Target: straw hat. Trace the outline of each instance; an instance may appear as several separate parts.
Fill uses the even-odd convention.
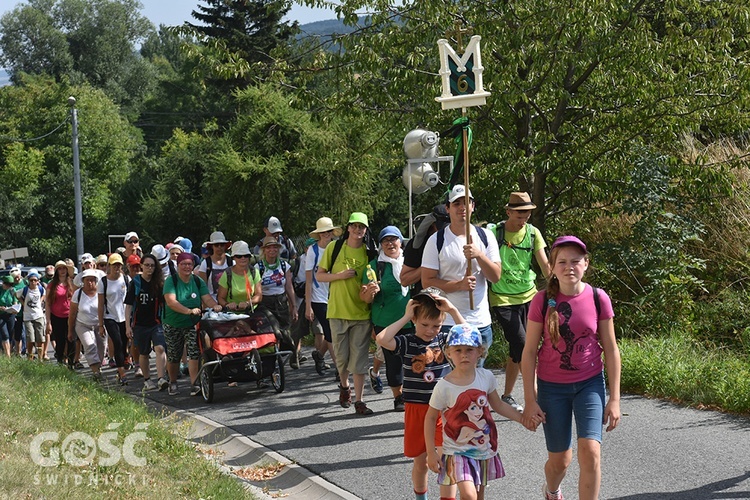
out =
[[[325,232],[332,231],[335,237],[339,237],[343,232],[340,226],[334,226],[331,218],[325,217],[320,217],[316,222],[316,229],[308,234],[316,240],[320,239],[320,234]]]

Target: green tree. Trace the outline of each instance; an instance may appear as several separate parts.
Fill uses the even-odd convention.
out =
[[[0,171],[8,188],[1,203],[8,222],[0,230],[0,247],[29,246],[34,262],[43,262],[75,254],[75,243],[71,132],[69,118],[68,96],[74,95],[77,99],[85,245],[88,251],[101,252],[106,248],[106,235],[110,232],[128,229],[136,214],[122,198],[122,190],[142,152],[142,140],[138,131],[119,115],[117,106],[100,91],[87,85],[73,86],[64,81],[57,83],[47,77],[22,76],[19,85],[0,87]]]
[[[475,34],[481,34],[485,88],[493,93],[484,107],[468,110],[476,131],[472,160],[474,194],[494,209],[487,216],[502,217],[502,202],[513,189],[529,190],[537,206],[533,222],[545,231],[548,217],[554,219],[574,207],[593,208],[617,204],[627,183],[632,160],[629,154],[632,143],[656,145],[665,152],[674,153],[679,133],[701,133],[704,138],[740,131],[747,127],[747,44],[750,10],[745,1],[695,2],[689,0],[620,2],[601,0],[583,3],[528,1],[449,3],[433,0],[400,3],[386,0],[345,0],[337,10],[342,19],[359,29],[341,39],[345,51],[328,55],[329,80],[340,82],[339,87],[326,86],[329,107],[367,109],[385,122],[406,121],[442,131],[458,113],[440,111],[433,98],[440,94],[438,50],[436,43],[455,23],[471,25]],[[355,13],[365,10],[371,13],[366,23]]]
[[[27,4],[19,5],[0,19],[0,62],[7,68],[13,82],[18,82],[22,73],[51,75],[59,81],[65,76],[74,84],[88,83],[103,90],[127,112],[136,111],[151,87],[155,74],[150,64],[139,56],[135,48],[153,29],[153,25],[139,13],[142,6],[138,0],[32,0]]]

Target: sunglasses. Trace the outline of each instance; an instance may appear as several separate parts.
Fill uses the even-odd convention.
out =
[[[236,258],[240,258],[245,259],[245,258],[249,259],[250,257],[250,255],[237,255],[233,256]]]
[[[137,239],[130,239],[132,240],[128,240],[127,243],[134,244],[139,242],[139,240]]]

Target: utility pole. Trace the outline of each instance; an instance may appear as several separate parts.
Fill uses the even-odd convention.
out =
[[[79,262],[84,250],[83,232],[82,209],[81,181],[79,159],[78,133],[77,110],[75,106],[77,100],[71,95],[67,100],[71,108],[72,136],[73,169],[74,183],[75,209],[76,241],[76,262]]]

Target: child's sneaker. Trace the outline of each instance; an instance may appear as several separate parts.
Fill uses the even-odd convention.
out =
[[[379,394],[383,393],[383,385],[382,380],[379,374],[375,375],[371,367],[369,373],[370,382],[372,390]]]
[[[543,496],[545,500],[564,500],[564,498],[560,489],[553,493],[548,491],[546,482],[544,482],[542,488]]]
[[[394,398],[394,411],[399,412],[404,412],[405,410],[405,404],[404,400],[403,395],[399,395]]]

